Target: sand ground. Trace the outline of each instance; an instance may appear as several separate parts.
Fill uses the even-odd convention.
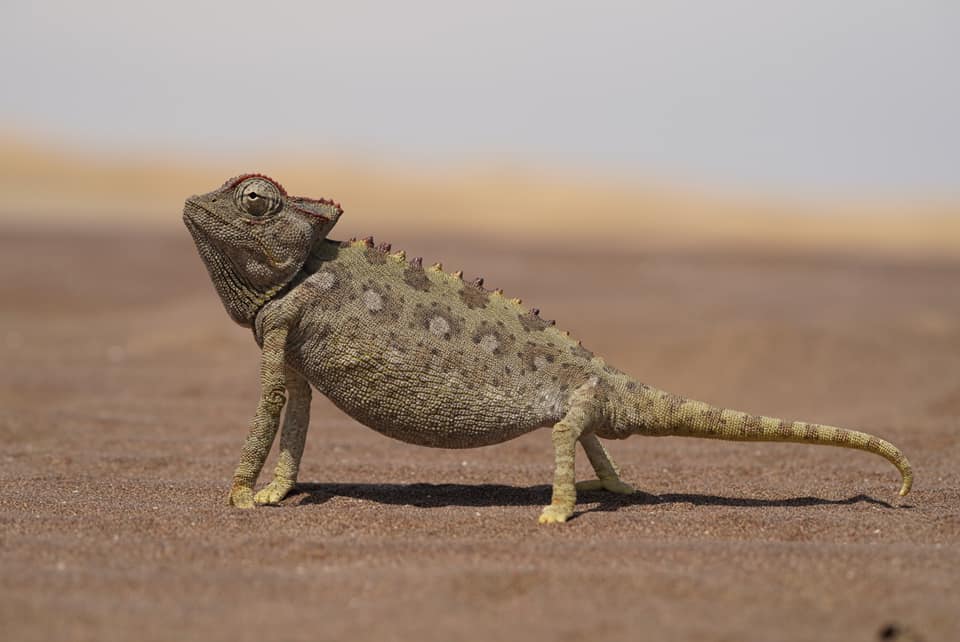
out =
[[[317,397],[299,488],[281,507],[238,512],[225,506],[226,491],[257,396],[257,350],[249,333],[228,321],[185,232],[136,231],[108,234],[50,225],[42,230],[6,228],[0,236],[0,627],[3,640],[643,640],[874,640],[890,625],[926,640],[958,639],[960,627],[960,262],[836,254],[648,251],[607,253],[423,239],[391,239],[395,246],[465,271],[532,303],[614,364],[649,383],[700,399],[756,412],[867,429],[898,443],[916,467],[915,491],[897,501],[898,475],[884,460],[860,452],[785,444],[730,444],[704,440],[635,438],[610,445],[627,478],[643,492],[626,498],[594,493],[582,496],[577,517],[561,528],[538,527],[536,517],[549,496],[552,462],[548,432],[540,431],[500,446],[464,451],[427,450],[389,440],[356,423]]]

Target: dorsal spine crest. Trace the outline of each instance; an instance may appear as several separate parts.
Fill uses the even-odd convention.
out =
[[[386,241],[375,245],[373,235],[361,238],[353,237],[340,243],[340,247],[351,247],[374,248],[378,251],[386,253],[388,257],[399,263],[407,263],[412,269],[423,269],[423,257],[415,257],[407,261],[407,255],[403,249],[391,253],[392,245]],[[456,281],[463,282],[463,271],[459,270],[449,273],[443,271],[443,266],[441,262],[435,262],[425,270],[438,273]],[[477,277],[468,284],[473,287],[484,290],[484,277]],[[506,298],[503,289],[498,288],[491,290],[487,290],[490,294],[499,298]],[[506,300],[511,304],[522,308],[523,302],[521,298],[513,297]],[[536,308],[532,308],[527,311],[533,316],[539,318],[540,310]],[[544,320],[548,327],[555,326],[555,321]],[[565,336],[569,336],[569,332],[564,332]]]

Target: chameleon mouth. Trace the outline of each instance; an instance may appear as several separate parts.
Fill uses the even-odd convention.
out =
[[[210,210],[197,201],[195,197],[191,197],[185,200],[183,215],[183,219],[185,224],[189,226],[200,227],[198,218],[206,218],[221,224],[225,223]]]
[[[197,220],[199,214],[210,214],[207,212],[202,212],[201,208],[191,204],[188,201],[184,208],[182,219],[189,232],[196,242],[207,241],[207,234]]]

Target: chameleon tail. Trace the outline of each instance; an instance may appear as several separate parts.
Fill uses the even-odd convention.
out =
[[[891,443],[864,432],[804,422],[794,422],[719,408],[707,404],[643,386],[633,398],[635,404],[619,419],[632,419],[634,433],[661,436],[686,436],[741,441],[793,442],[837,446],[867,451],[884,457],[898,469],[902,477],[901,496],[906,495],[911,488],[913,479],[912,467],[901,451]]]

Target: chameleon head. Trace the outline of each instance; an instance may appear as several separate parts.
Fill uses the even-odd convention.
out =
[[[289,196],[279,183],[261,174],[246,174],[228,180],[222,187],[206,194],[192,196],[185,201],[183,219],[192,236],[228,313],[239,324],[249,326],[261,306],[293,279],[303,266],[315,243],[326,236],[342,214],[341,205],[329,200]]]

